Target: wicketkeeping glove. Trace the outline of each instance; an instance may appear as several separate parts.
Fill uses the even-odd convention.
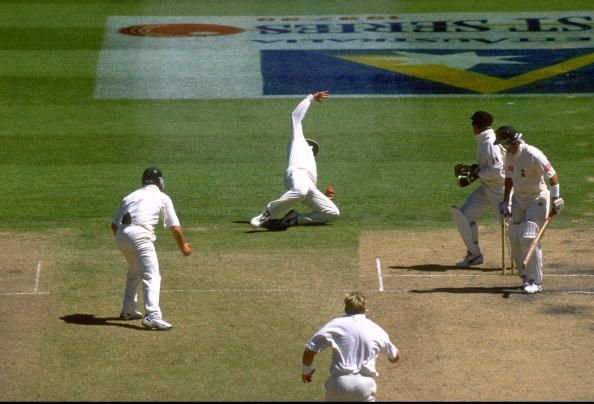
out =
[[[464,187],[469,185],[473,182],[477,180],[479,178],[478,173],[478,166],[473,172],[469,172],[469,173],[464,172],[457,178],[457,182],[459,186]]]
[[[468,175],[468,174],[478,170],[478,164],[468,165],[462,164],[458,164],[454,167],[454,171],[455,177],[458,177],[462,175]]]
[[[563,198],[559,197],[553,199],[553,213],[556,214],[560,213],[564,206],[564,202]]]

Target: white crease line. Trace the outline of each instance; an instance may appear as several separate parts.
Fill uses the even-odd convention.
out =
[[[487,274],[474,273],[476,274],[384,274],[384,277],[471,277],[494,276],[503,276],[499,273],[495,273]],[[545,272],[544,277],[594,277],[594,274],[546,274]]]
[[[172,289],[170,290],[161,290],[161,293],[330,293],[335,292],[348,293],[353,291],[355,289],[341,290],[317,290],[295,289]],[[368,290],[360,290],[363,292],[371,292]]]
[[[563,293],[567,294],[579,294],[594,295],[594,291],[568,291]]]
[[[358,290],[364,293],[412,293],[418,290],[413,289],[406,289],[396,288],[394,289],[385,289],[381,291],[377,289],[365,290],[359,289],[337,290],[313,290],[295,289],[291,290],[277,289],[272,290],[270,289],[182,289],[162,290],[161,293],[293,293],[297,294],[308,293],[348,293],[354,290]],[[594,291],[582,290],[568,290],[564,291],[548,290],[545,289],[541,294],[550,295],[594,295]],[[448,293],[450,292],[436,291],[433,293]]]
[[[35,282],[35,287],[34,285],[33,293],[37,293],[38,291],[39,283],[40,279],[40,275],[42,267],[42,262],[43,261],[39,260],[37,266]]]
[[[24,295],[48,295],[51,293],[49,292],[0,292],[0,296],[5,296]]]

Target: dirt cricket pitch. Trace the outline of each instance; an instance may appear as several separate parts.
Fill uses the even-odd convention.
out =
[[[430,233],[397,231],[364,233],[360,241],[361,285],[380,285],[375,261],[378,256],[384,290],[370,295],[370,316],[390,329],[395,343],[402,351],[402,359],[396,367],[390,367],[387,361],[382,361],[378,392],[379,400],[546,401],[594,400],[594,386],[591,382],[594,371],[594,276],[593,231],[556,229],[547,232],[542,241],[545,269],[543,292],[537,295],[526,295],[522,293],[518,276],[502,276],[500,229],[480,227],[480,235],[485,261],[483,265],[470,269],[456,269],[455,262],[464,255],[463,245],[455,230]]]
[[[456,269],[453,264],[463,255],[464,250],[455,230],[432,232],[390,231],[362,233],[359,245],[359,289],[366,291],[369,302],[368,316],[382,325],[402,352],[402,360],[394,367],[385,358],[379,361],[378,399],[400,401],[590,401],[594,399],[594,259],[592,230],[548,230],[542,242],[545,262],[545,278],[542,293],[530,296],[521,293],[518,276],[501,276],[501,250],[499,228],[481,227],[480,234],[485,260],[483,265],[470,269]],[[4,254],[0,267],[2,300],[0,312],[3,334],[0,340],[5,357],[0,376],[3,381],[2,398],[28,399],[27,375],[43,370],[37,347],[44,337],[45,330],[39,328],[40,319],[47,315],[48,284],[54,264],[46,251],[42,278],[37,280],[32,268],[37,266],[36,258],[24,252],[44,249],[44,241],[33,236],[0,233]],[[320,369],[318,377],[326,377],[327,369]],[[380,258],[380,275],[375,259]],[[7,385],[17,390],[9,393]],[[378,288],[381,279],[383,291]]]

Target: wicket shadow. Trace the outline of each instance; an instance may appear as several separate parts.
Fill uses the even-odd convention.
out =
[[[422,290],[416,289],[408,290],[408,292],[421,294],[428,293],[443,293],[466,294],[501,294],[503,298],[508,298],[512,294],[524,294],[522,286],[486,287],[478,287],[472,286],[470,287],[449,287],[426,289]]]
[[[412,265],[408,266],[394,265],[388,266],[388,268],[393,269],[402,269],[418,271],[425,272],[445,272],[451,270],[463,271],[468,270],[473,270],[483,272],[500,272],[501,268],[474,267],[464,268],[460,268],[453,265],[427,264],[421,265]]]
[[[122,320],[118,317],[97,317],[93,314],[70,314],[59,318],[67,323],[72,324],[84,325],[113,326],[133,329],[146,331],[147,329],[141,326],[131,324],[127,323],[122,323],[122,321],[129,321],[127,320]]]

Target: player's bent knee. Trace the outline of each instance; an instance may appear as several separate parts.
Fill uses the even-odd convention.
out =
[[[336,219],[340,216],[340,212],[338,208],[337,208],[326,211],[325,213],[331,220],[335,220]]]

